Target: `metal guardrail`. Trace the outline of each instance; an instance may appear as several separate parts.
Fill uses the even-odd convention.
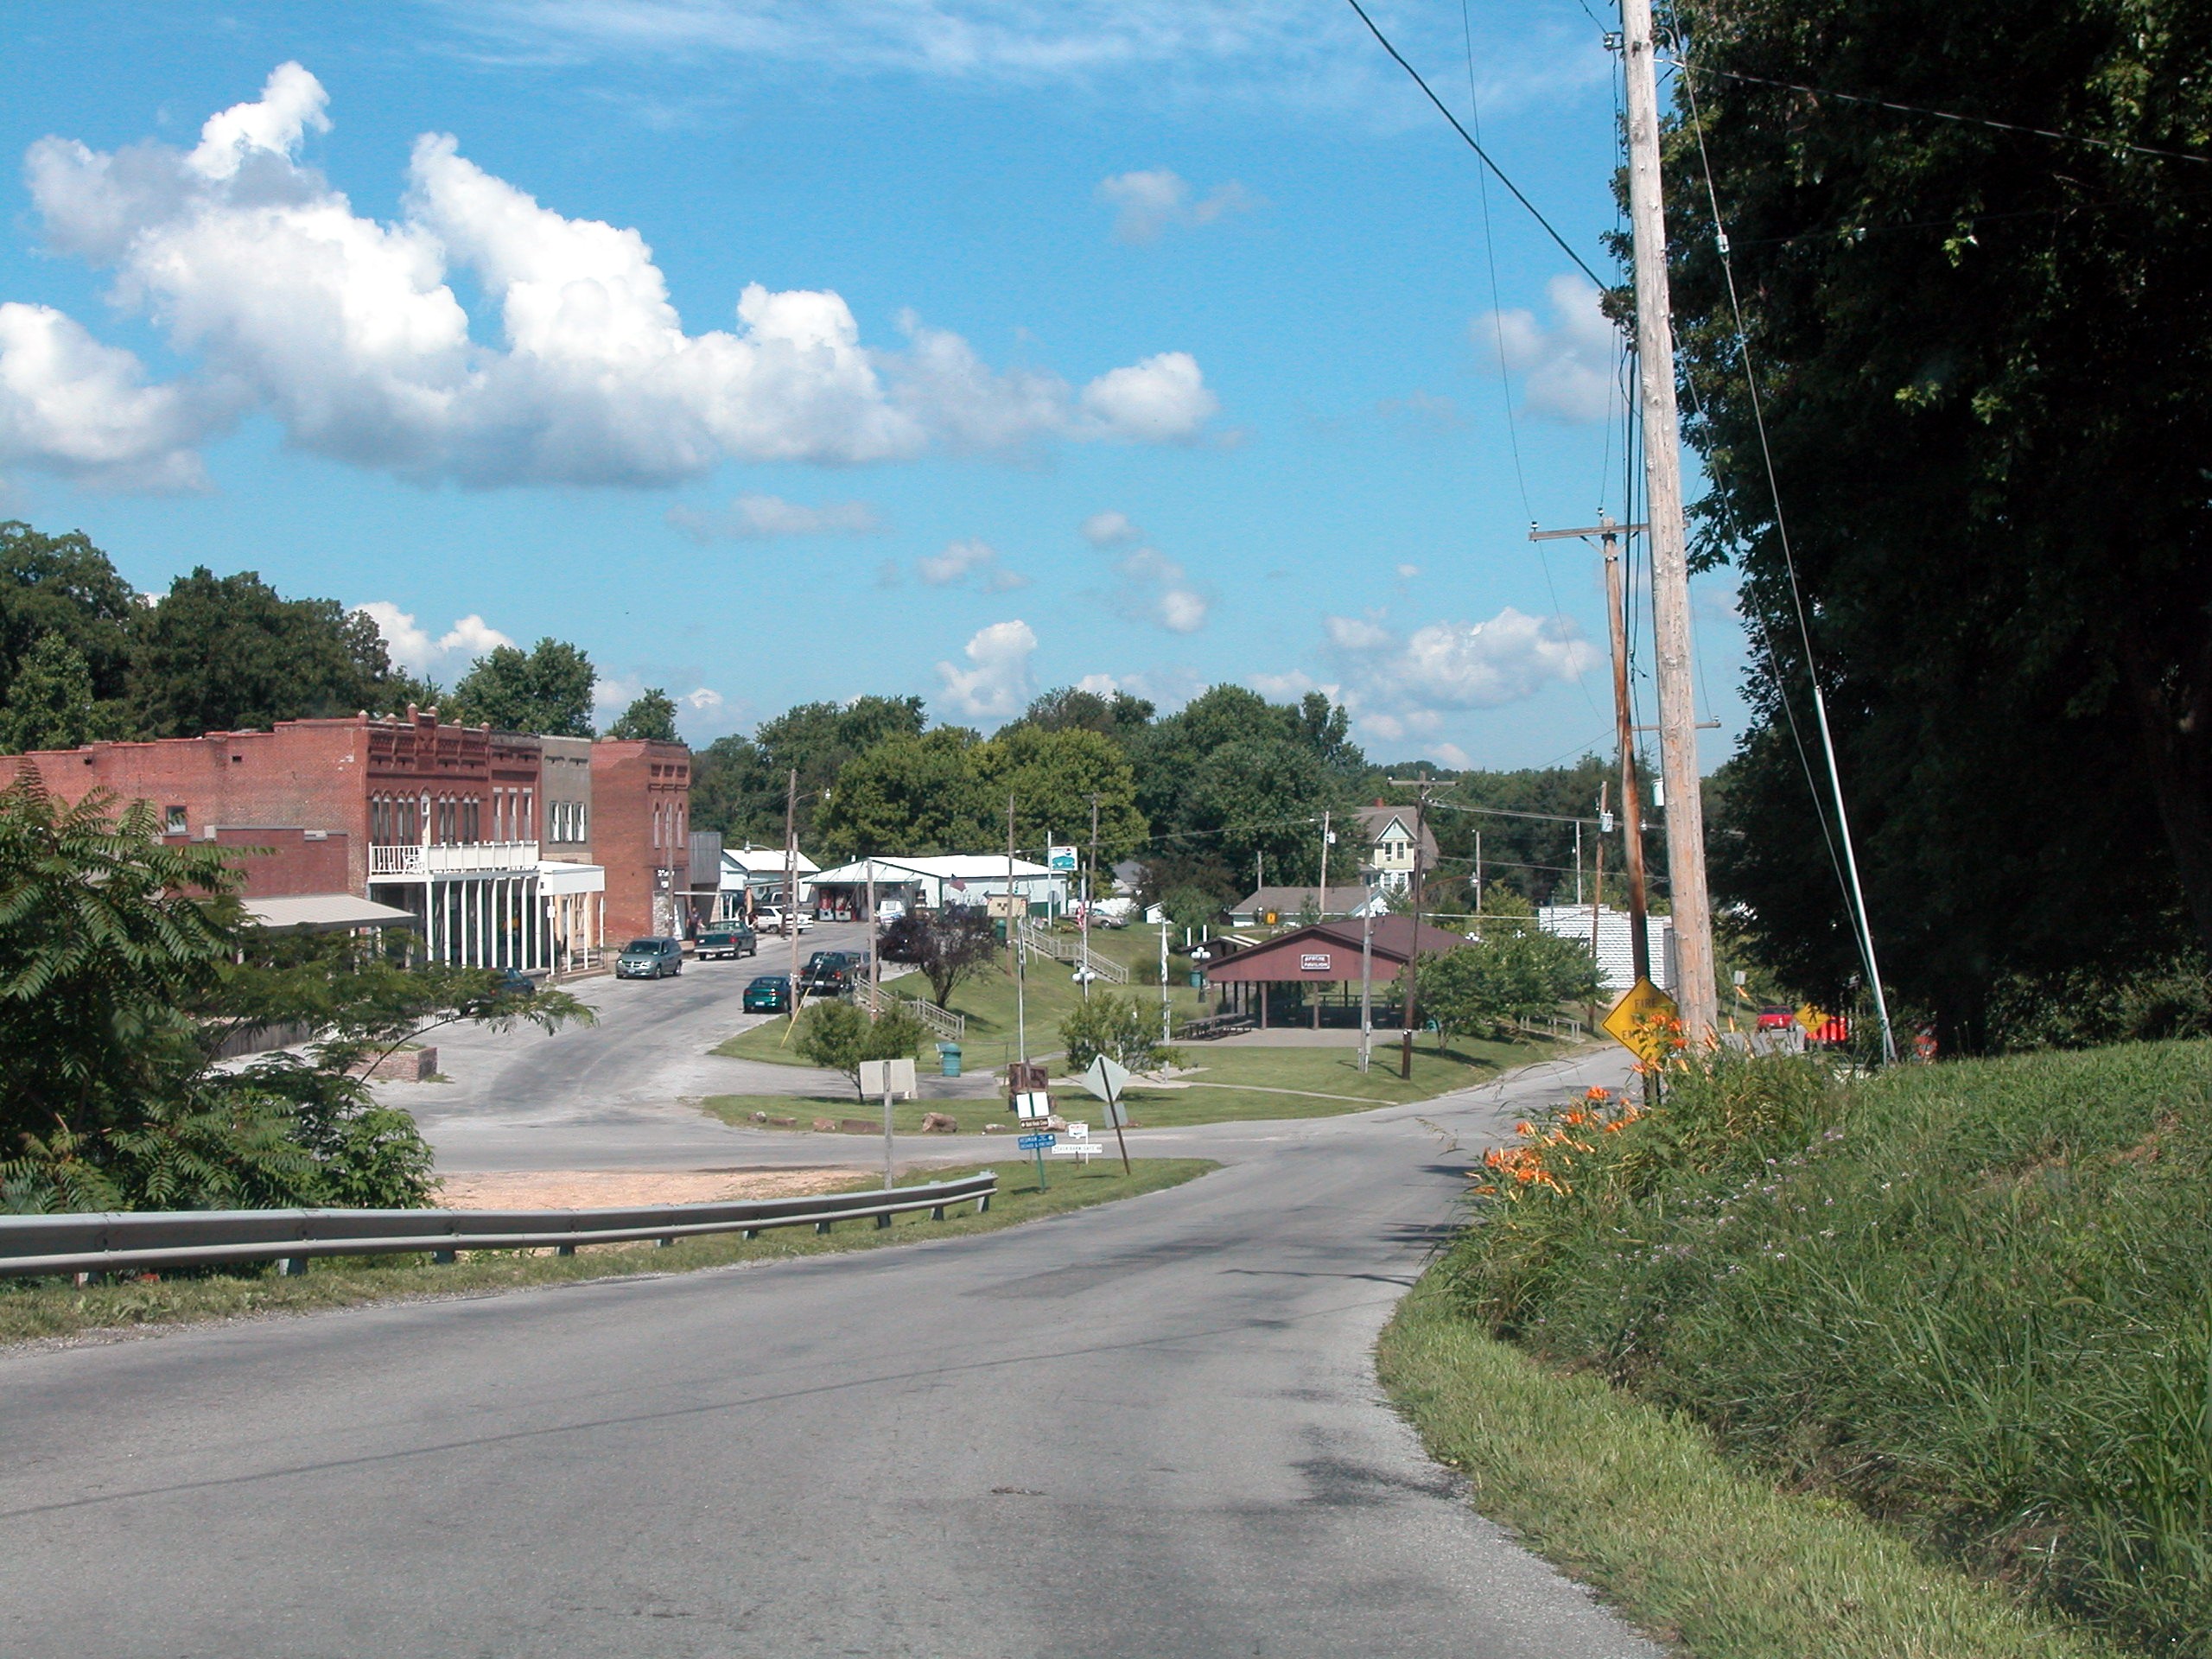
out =
[[[304,1210],[109,1212],[0,1217],[0,1276],[93,1273],[276,1260],[302,1272],[308,1256],[424,1253],[448,1262],[456,1251],[551,1248],[569,1255],[577,1245],[659,1240],[742,1231],[748,1237],[772,1229],[811,1224],[823,1233],[837,1222],[872,1218],[887,1228],[894,1215],[926,1210],[941,1221],[950,1206],[973,1201],[983,1214],[998,1189],[995,1170],[956,1180],[898,1188],[766,1200],[567,1211]]]

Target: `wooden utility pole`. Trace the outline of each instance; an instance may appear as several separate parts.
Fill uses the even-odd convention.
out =
[[[1413,928],[1406,969],[1403,1026],[1402,1037],[1401,1074],[1402,1079],[1410,1079],[1414,1035],[1418,1027],[1418,963],[1424,898],[1426,811],[1433,781],[1424,778],[1412,780],[1389,779],[1394,787],[1412,787],[1417,790],[1415,832],[1413,847]]]
[[[1095,899],[1100,794],[1092,791],[1089,797],[1090,807],[1090,834],[1087,868],[1084,886],[1084,910],[1081,926],[1082,968],[1081,990],[1084,999],[1088,1001],[1091,974],[1089,941],[1090,928],[1090,912]]]
[[[789,976],[788,988],[791,1022],[795,1029],[800,999],[798,976],[798,937],[796,893],[798,855],[795,823],[797,772],[794,767],[788,773],[786,814],[785,882],[783,911],[785,931],[789,945]]]
[[[1651,539],[1653,616],[1670,885],[1677,955],[1675,995],[1686,1039],[1699,1047],[1718,1040],[1718,1009],[1696,742],[1685,520],[1680,469],[1680,439],[1664,226],[1654,41],[1649,0],[1621,0],[1630,215],[1633,235],[1638,389],[1643,435],[1644,480]]]
[[[1635,977],[1649,979],[1648,904],[1642,836],[1640,784],[1636,769],[1635,729],[1629,684],[1629,658],[1620,539],[1623,535],[1649,529],[1645,524],[1618,525],[1601,512],[1599,524],[1589,528],[1529,532],[1531,541],[1598,537],[1602,547],[1608,608],[1624,841],[1624,869],[1627,875],[1632,966]],[[1602,903],[1602,874],[1599,902]]]
[[[1325,808],[1322,818],[1319,900],[1316,910],[1319,917],[1325,919],[1328,902],[1327,875],[1331,814]],[[1317,988],[1313,1010],[1313,1028],[1317,1031],[1320,1029],[1321,995]]]

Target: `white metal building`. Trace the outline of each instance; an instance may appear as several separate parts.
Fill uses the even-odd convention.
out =
[[[1013,892],[1024,896],[1033,913],[1058,914],[1067,907],[1070,877],[1019,857],[1010,861],[1004,854],[977,854],[861,860],[815,874],[812,883],[817,906],[836,906],[861,914],[872,871],[879,900],[887,898],[926,908],[982,906],[988,896]]]
[[[1629,914],[1624,910],[1586,905],[1545,906],[1537,911],[1538,925],[1548,931],[1589,945],[1592,937],[1592,918],[1595,912],[1597,959],[1605,989],[1618,994],[1632,988],[1634,982]],[[1654,915],[1648,917],[1648,937],[1652,981],[1658,989],[1673,993],[1676,981],[1675,930],[1671,915]]]

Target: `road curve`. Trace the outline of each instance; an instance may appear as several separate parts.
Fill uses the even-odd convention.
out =
[[[1620,1074],[1611,1055],[1593,1054],[1422,1106],[1246,1130],[1228,1167],[1179,1189],[995,1234],[840,1257],[189,1329],[153,1339],[0,1354],[7,1452],[0,1478],[11,1562],[0,1604],[0,1650],[118,1656],[1484,1656],[1594,1659],[1657,1651],[1471,1513],[1379,1397],[1370,1357],[1375,1335],[1453,1211],[1466,1156],[1527,1101]]]

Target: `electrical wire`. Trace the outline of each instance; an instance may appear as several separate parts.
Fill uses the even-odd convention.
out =
[[[1503,171],[1431,88],[1417,70],[1403,57],[1357,0],[1346,1],[1388,54],[1404,69],[1428,99],[1490,170],[1585,275],[1602,288],[1605,283]]]
[[[2212,156],[2142,145],[2126,141],[2094,137],[1911,105],[1868,96],[1838,92],[1709,67],[1702,72],[1722,78],[1951,122],[2111,150],[2212,166]],[[1673,60],[1660,60],[1686,71],[1688,63]]]

